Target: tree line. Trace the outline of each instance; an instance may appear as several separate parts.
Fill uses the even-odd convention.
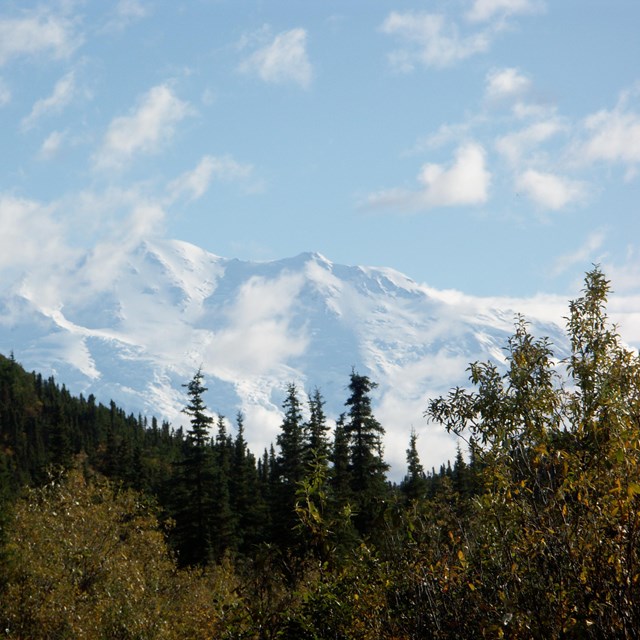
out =
[[[258,457],[248,450],[243,415],[236,416],[233,436],[224,417],[213,418],[204,403],[205,383],[201,370],[185,385],[187,427],[176,429],[81,397],[75,398],[53,380],[25,372],[12,358],[0,358],[0,531],[0,622],[8,638],[372,638],[634,638],[640,636],[640,363],[637,353],[626,348],[605,313],[610,284],[598,267],[587,273],[582,295],[570,304],[567,331],[572,353],[560,363],[547,339],[533,337],[524,318],[517,318],[514,333],[505,347],[506,370],[489,361],[469,365],[470,385],[430,401],[424,415],[460,438],[466,452],[427,474],[420,462],[415,431],[409,435],[406,476],[397,486],[388,481],[382,445],[384,430],[371,409],[376,383],[352,370],[344,412],[330,430],[319,390],[304,398],[294,383],[287,387],[280,430],[274,443]]]

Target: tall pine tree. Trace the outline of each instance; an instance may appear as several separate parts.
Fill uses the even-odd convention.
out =
[[[203,384],[203,375],[200,368],[189,383],[185,385],[189,401],[183,412],[191,418],[183,458],[180,464],[178,500],[175,513],[176,525],[176,536],[180,563],[187,565],[203,565],[210,561],[213,555],[212,524],[211,520],[212,506],[213,464],[210,431],[214,419],[208,415],[202,395],[208,390]]]
[[[388,490],[386,479],[386,473],[389,467],[383,459],[383,443],[384,429],[374,416],[371,405],[370,392],[378,386],[366,376],[360,375],[353,370],[351,374],[349,388],[351,394],[345,404],[349,408],[344,426],[344,430],[349,444],[351,487],[356,510],[355,523],[361,534],[366,535],[370,533],[376,520],[382,511]]]
[[[411,501],[424,497],[427,489],[427,481],[423,466],[420,461],[417,449],[417,434],[412,427],[410,438],[409,446],[406,451],[407,457],[407,474],[403,480],[400,488],[407,498]]]
[[[297,518],[295,512],[296,492],[298,488],[298,484],[305,476],[305,467],[303,457],[303,422],[300,402],[296,385],[292,383],[287,386],[287,395],[283,403],[284,416],[280,431],[276,440],[279,450],[276,462],[277,475],[272,505],[273,529],[274,542],[284,548],[290,548],[294,543],[295,539],[294,530],[297,523]]]

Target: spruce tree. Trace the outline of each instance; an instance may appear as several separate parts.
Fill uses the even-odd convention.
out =
[[[345,403],[349,408],[344,428],[349,443],[350,461],[351,489],[354,497],[356,512],[355,523],[361,534],[369,534],[376,519],[380,515],[387,492],[386,473],[389,467],[383,459],[383,443],[384,429],[374,416],[371,405],[370,392],[378,386],[366,376],[359,375],[353,370],[351,374],[349,388],[351,394]]]
[[[233,461],[233,442],[226,429],[226,422],[224,416],[219,416],[217,424],[218,428],[213,449],[212,505],[211,519],[212,535],[212,549],[216,559],[220,559],[226,550],[234,547],[236,542],[236,516],[232,509],[230,490],[231,472]]]
[[[424,497],[427,487],[427,482],[423,467],[420,461],[417,449],[417,434],[412,427],[410,438],[409,447],[406,452],[407,454],[407,473],[401,485],[401,489],[407,498],[411,501]]]
[[[205,564],[212,559],[212,526],[211,519],[213,470],[209,431],[213,423],[212,417],[208,415],[202,395],[208,390],[203,384],[203,375],[200,368],[189,383],[185,385],[189,401],[183,412],[190,417],[190,427],[187,433],[183,458],[180,464],[179,490],[175,493],[178,501],[175,517],[176,521],[176,536],[180,563],[189,565]]]
[[[323,407],[325,403],[320,391],[316,388],[314,392],[309,398],[308,403],[310,416],[303,429],[304,435],[303,455],[305,466],[305,473],[307,473],[319,463],[328,464],[329,452],[329,446],[328,435],[329,427],[326,422],[326,418]]]
[[[252,552],[259,543],[263,541],[269,526],[269,514],[265,504],[266,486],[258,472],[255,458],[248,448],[244,435],[244,415],[239,411],[236,418],[237,432],[233,444],[233,459],[230,482],[232,506],[237,520],[236,544],[239,551],[245,554]],[[262,460],[260,467],[264,464]]]
[[[351,501],[351,484],[350,480],[351,476],[349,468],[349,444],[344,424],[345,420],[345,415],[341,414],[336,424],[331,454],[331,460],[332,466],[330,479],[330,483],[332,490],[332,497],[337,511]]]
[[[284,417],[281,428],[276,440],[279,450],[279,454],[276,459],[277,479],[272,505],[274,541],[282,547],[291,547],[294,542],[294,528],[297,523],[295,508],[296,494],[299,482],[305,477],[305,467],[303,457],[303,430],[301,406],[296,385],[292,383],[287,386],[287,395],[283,403]]]

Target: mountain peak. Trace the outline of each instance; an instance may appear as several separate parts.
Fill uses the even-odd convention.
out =
[[[105,403],[112,399],[129,411],[155,415],[179,425],[183,423],[184,385],[201,365],[209,392],[205,399],[212,412],[232,417],[239,409],[245,414],[248,439],[255,452],[275,441],[281,420],[281,405],[288,383],[295,382],[302,391],[318,387],[326,400],[326,414],[335,419],[343,412],[349,373],[353,367],[379,384],[374,400],[377,417],[387,430],[386,449],[390,464],[401,473],[410,428],[425,427],[422,416],[428,399],[447,392],[451,386],[466,384],[467,362],[499,358],[512,328],[504,323],[507,310],[493,311],[469,301],[441,296],[392,269],[334,264],[319,252],[305,252],[290,258],[266,262],[251,262],[222,258],[189,243],[172,240],[152,240],[133,248],[117,264],[118,270],[102,272],[99,291],[73,285],[79,282],[91,282],[80,273],[70,273],[67,289],[58,282],[61,318],[50,314],[50,300],[38,299],[47,282],[32,291],[28,305],[15,299],[17,291],[1,294],[0,305],[9,311],[0,325],[0,352],[11,352],[25,367],[56,377],[75,393],[92,394]],[[455,451],[448,435],[431,431],[426,437],[424,464],[439,464]],[[551,337],[555,345],[563,342],[561,330]]]

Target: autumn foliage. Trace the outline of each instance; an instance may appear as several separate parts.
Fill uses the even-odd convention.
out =
[[[640,630],[640,359],[624,345],[605,314],[609,283],[597,267],[586,275],[583,295],[570,304],[567,322],[569,353],[560,359],[547,339],[532,336],[525,320],[519,317],[505,350],[506,364],[474,363],[469,366],[470,385],[430,401],[426,413],[434,427],[456,433],[468,454],[437,474],[425,474],[417,455],[415,434],[410,435],[407,478],[398,488],[385,481],[379,439],[382,429],[370,412],[368,379],[352,375],[352,399],[364,388],[364,401],[339,421],[333,446],[327,441],[321,399],[316,393],[314,426],[320,445],[305,449],[304,434],[311,430],[299,414],[295,387],[289,387],[287,420],[278,457],[273,449],[256,464],[241,438],[236,448],[220,423],[217,441],[198,458],[188,448],[182,459],[168,443],[174,463],[143,449],[141,458],[153,472],[135,491],[122,475],[108,481],[85,456],[24,489],[20,498],[5,500],[0,617],[3,633],[10,638],[213,638],[282,639],[563,638],[637,638]],[[191,522],[187,504],[175,514],[186,519],[176,528],[172,520],[170,488],[156,479],[174,468],[181,496],[195,495],[210,483],[219,493],[205,494]],[[180,561],[176,530],[198,536],[197,521],[206,521],[207,555],[192,565]],[[227,493],[220,493],[221,468],[232,470],[235,450],[245,475],[230,478]],[[218,521],[228,512],[226,547],[220,545]],[[191,473],[183,460],[204,465],[205,474]],[[243,488],[241,511],[236,494],[243,478],[253,489]],[[286,451],[304,452],[297,467]],[[250,526],[251,544],[236,537]],[[189,485],[189,477],[204,478],[199,488]],[[5,446],[5,461],[14,454]],[[99,446],[92,455],[101,460]]]

